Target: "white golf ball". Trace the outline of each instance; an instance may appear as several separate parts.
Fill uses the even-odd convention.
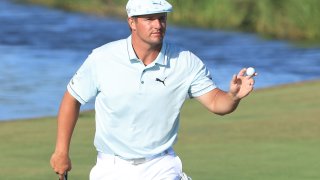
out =
[[[247,68],[246,73],[247,76],[251,76],[254,75],[255,71],[256,70],[252,67],[248,67],[250,68]]]

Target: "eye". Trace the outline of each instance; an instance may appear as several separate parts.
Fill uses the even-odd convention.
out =
[[[162,17],[161,16],[160,21],[165,21],[166,19],[166,17]]]

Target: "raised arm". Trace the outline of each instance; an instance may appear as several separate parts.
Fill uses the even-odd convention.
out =
[[[253,76],[257,76],[257,73],[251,76],[245,76],[245,73],[246,69],[244,68],[237,74],[239,75],[234,75],[230,83],[230,88],[229,92],[226,92],[221,90],[217,88],[201,96],[196,98],[199,102],[205,106],[208,110],[216,114],[223,115],[228,114],[234,111],[237,107],[241,99],[247,96],[253,89],[254,81]]]
[[[51,157],[50,163],[54,171],[58,174],[60,179],[63,179],[63,174],[66,172],[71,170],[71,161],[69,157],[69,150],[72,134],[78,118],[79,114],[79,110],[81,105],[74,97],[70,95],[68,91],[66,91],[63,98],[61,103],[57,120],[58,122],[56,145],[55,150]]]

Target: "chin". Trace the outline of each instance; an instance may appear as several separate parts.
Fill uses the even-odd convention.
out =
[[[164,42],[162,40],[160,41],[150,43],[154,46],[158,46],[162,44]]]
[[[154,38],[150,39],[149,43],[155,45],[157,45],[162,44],[163,40],[163,38]]]
[[[164,38],[163,36],[160,36],[153,38],[152,41],[160,43],[162,43],[162,42]]]

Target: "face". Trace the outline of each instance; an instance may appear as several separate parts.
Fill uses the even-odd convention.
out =
[[[139,43],[145,43],[149,45],[154,46],[162,44],[166,29],[166,20],[167,18],[166,13],[161,13],[159,14],[145,15],[141,16],[133,17],[128,18],[128,22],[130,26],[132,31],[132,35],[133,39]]]

